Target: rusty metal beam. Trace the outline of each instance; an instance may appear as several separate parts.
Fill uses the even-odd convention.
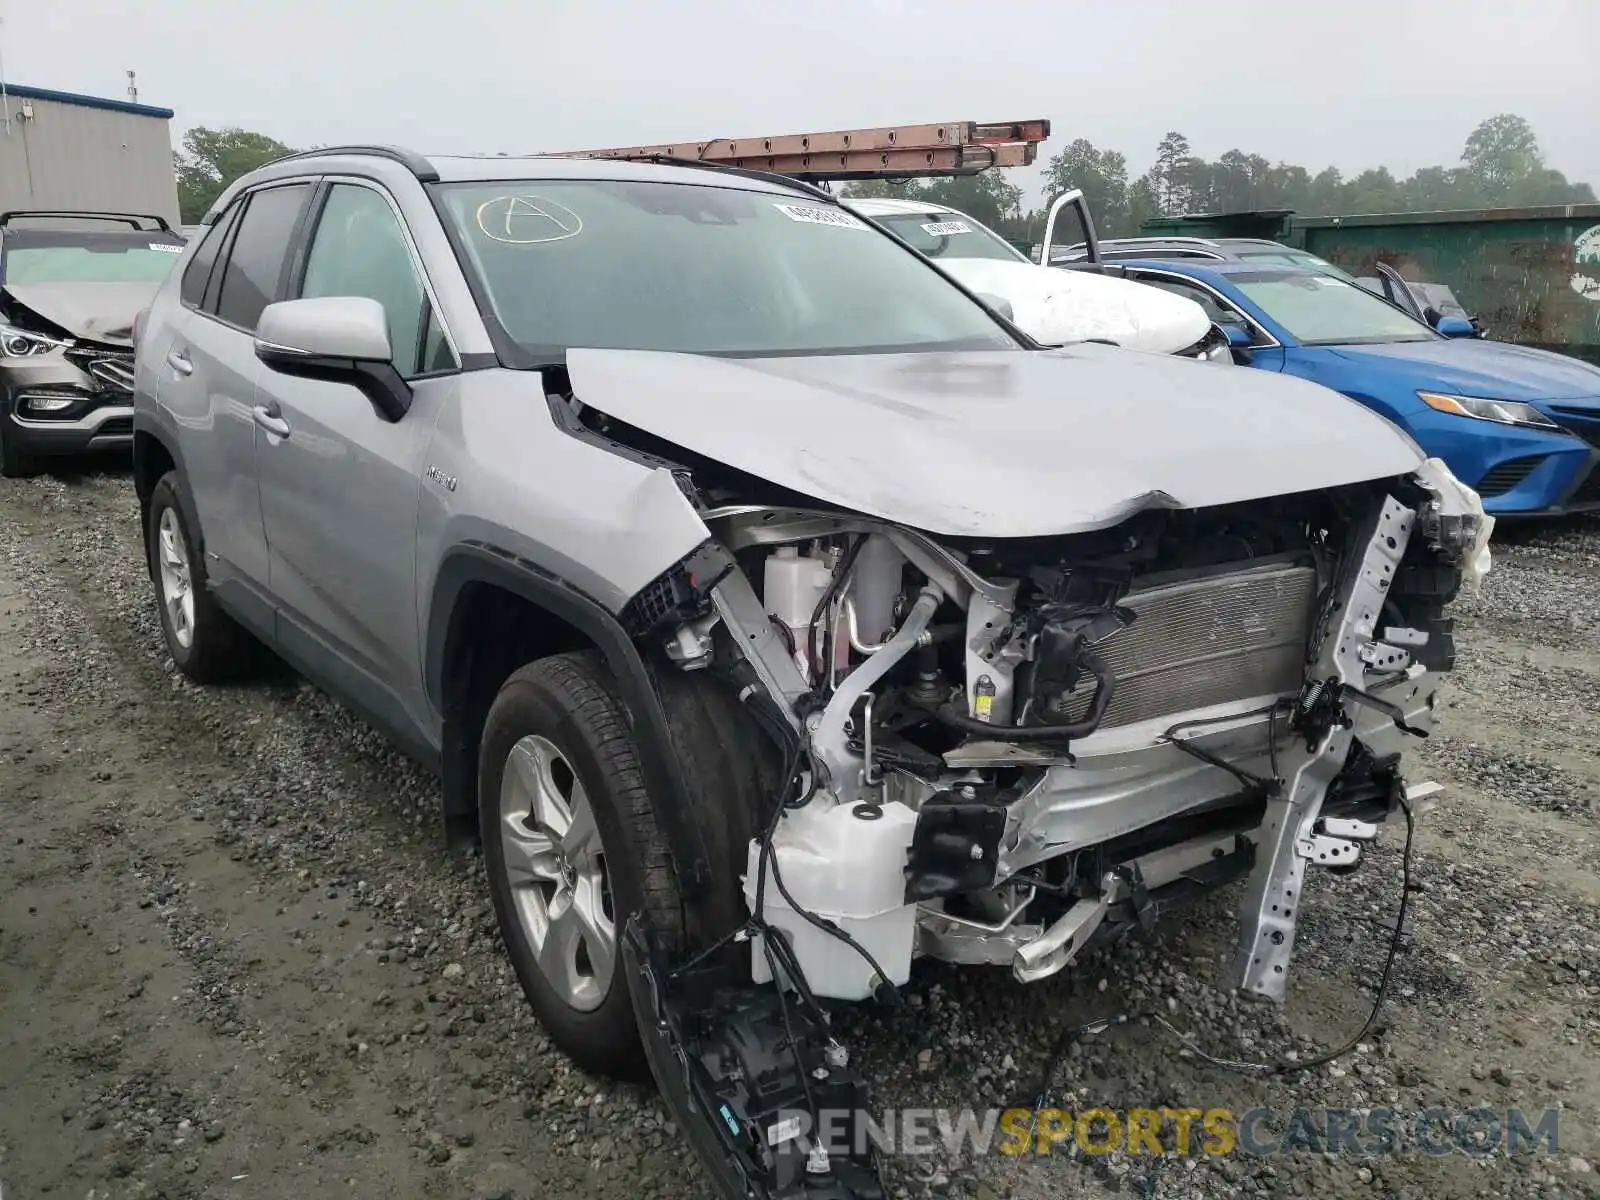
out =
[[[558,156],[633,160],[675,158],[776,173],[810,181],[967,175],[991,168],[1028,165],[1035,161],[1038,143],[1050,136],[1050,121],[1040,119],[1014,122],[957,122],[833,131],[766,137],[559,152]]]

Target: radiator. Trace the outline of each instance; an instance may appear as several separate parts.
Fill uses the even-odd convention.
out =
[[[1303,680],[1306,645],[1313,613],[1316,573],[1312,567],[1276,564],[1131,592],[1121,602],[1138,615],[1133,623],[1095,647],[1116,678],[1115,693],[1101,727],[1112,727],[1251,697],[1298,692]]]

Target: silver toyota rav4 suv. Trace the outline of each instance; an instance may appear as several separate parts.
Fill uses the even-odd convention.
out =
[[[804,183],[694,163],[432,157],[375,146],[294,155],[250,174],[222,195],[138,328],[135,471],[154,587],[172,659],[196,681],[240,674],[270,647],[442,775],[442,817],[452,836],[479,839],[507,952],[537,1017],[583,1067],[624,1075],[649,1067],[727,1195],[879,1197],[871,1154],[820,1133],[862,1113],[864,1086],[828,1029],[818,998],[894,1002],[916,956],[1007,967],[1024,983],[1067,969],[1089,944],[1133,931],[1202,890],[1242,880],[1237,985],[1281,999],[1307,868],[1352,868],[1385,817],[1416,812],[1435,786],[1402,779],[1402,746],[1430,726],[1439,674],[1454,663],[1448,602],[1487,569],[1489,525],[1475,496],[1382,418],[1312,384],[1096,344],[1039,347],[899,242]]]

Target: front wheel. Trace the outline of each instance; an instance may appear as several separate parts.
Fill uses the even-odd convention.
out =
[[[691,903],[685,903],[645,780],[636,741],[613,678],[598,653],[557,655],[522,667],[506,680],[489,710],[479,747],[479,814],[488,879],[507,952],[533,1011],[556,1044],[583,1068],[612,1077],[642,1079],[648,1074],[619,950],[619,934],[632,914],[641,913],[653,933],[686,954],[720,939],[747,919],[739,888],[752,821],[772,780],[771,753],[729,692],[705,673],[665,672],[653,681],[668,717],[675,755],[684,775],[692,820],[711,864],[709,888]]]
[[[618,934],[628,915],[643,909],[652,921],[679,927],[678,892],[653,813],[625,713],[597,657],[571,653],[531,663],[510,675],[487,714],[480,751],[479,798],[486,868],[499,923],[511,962],[534,1012],[555,1043],[582,1068],[608,1076],[639,1079],[647,1073],[620,959]]]

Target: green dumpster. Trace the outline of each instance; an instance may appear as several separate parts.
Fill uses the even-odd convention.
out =
[[[1600,364],[1600,203],[1531,208],[1474,210],[1350,217],[1292,218],[1288,240],[1358,276],[1371,275],[1374,262],[1386,262],[1408,281],[1446,283],[1469,313],[1479,318],[1490,338],[1564,352]]]

